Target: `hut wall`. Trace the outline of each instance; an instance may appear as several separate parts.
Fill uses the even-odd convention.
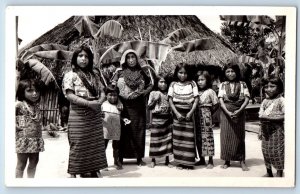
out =
[[[58,91],[53,89],[51,89],[44,92],[43,93],[41,97],[41,103],[40,101],[42,114],[43,121],[42,119],[43,125],[44,126],[48,125],[51,123],[55,124],[59,124],[60,116],[58,104]]]

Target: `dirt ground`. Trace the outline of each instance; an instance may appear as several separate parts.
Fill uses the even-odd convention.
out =
[[[179,170],[174,167],[170,168],[164,165],[164,159],[157,160],[157,166],[154,168],[150,168],[149,148],[150,136],[150,131],[147,130],[146,137],[146,156],[144,160],[148,165],[139,167],[135,164],[135,160],[124,160],[123,170],[116,170],[113,164],[112,152],[113,153],[111,142],[109,144],[106,153],[109,166],[107,170],[102,170],[101,172],[104,178],[127,177],[260,177],[265,174],[265,169],[262,152],[261,151],[261,142],[258,138],[256,133],[250,131],[257,131],[259,127],[257,122],[246,122],[246,129],[250,130],[246,132],[246,162],[250,170],[248,171],[242,171],[238,162],[233,162],[230,168],[226,170],[219,167],[223,162],[220,158],[220,128],[214,128],[215,150],[214,165],[216,166],[212,169],[208,169],[204,166],[196,166],[194,170]],[[36,178],[66,178],[70,176],[67,172],[69,147],[66,132],[59,132],[59,137],[53,138],[44,133],[45,147],[45,151],[40,154],[40,159],[37,167]],[[171,160],[172,162],[172,155]]]

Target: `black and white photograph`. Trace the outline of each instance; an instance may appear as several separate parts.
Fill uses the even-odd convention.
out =
[[[296,23],[296,9],[292,7],[245,7],[157,6],[117,6],[113,7],[89,6],[76,7],[50,6],[11,6],[6,8],[6,41],[5,140],[5,182],[8,187],[53,187],[58,186],[77,187],[180,186],[219,187],[293,187],[295,183],[295,137]]]

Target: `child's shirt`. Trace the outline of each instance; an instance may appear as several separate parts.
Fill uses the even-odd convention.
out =
[[[168,100],[168,96],[160,91],[152,91],[149,96],[148,105],[150,105],[154,100],[158,98],[159,99],[156,103],[154,109],[153,108],[152,113],[159,113],[166,114],[170,113],[170,108]]]
[[[264,99],[260,107],[259,113],[259,117],[265,116],[274,117],[274,118],[279,117],[284,115],[284,97],[281,96],[274,99]]]
[[[44,151],[44,142],[42,138],[42,122],[41,113],[38,104],[36,104],[34,108],[35,110],[34,112],[33,107],[29,106],[26,101],[17,101],[16,104],[16,138],[15,136],[16,142],[16,152],[19,153],[35,153],[39,152]]]
[[[172,82],[170,85],[168,92],[168,96],[172,97],[173,99],[174,104],[188,105],[191,108],[194,101],[194,98],[198,96],[198,89],[196,83],[193,81],[187,81],[183,83],[181,82]]]
[[[199,91],[199,107],[210,107],[214,105],[218,104],[218,98],[214,90],[213,90],[209,88],[210,89],[207,89],[203,91]]]
[[[120,117],[121,111],[117,109],[117,105],[109,103],[107,100],[102,104],[102,110],[104,114],[103,125],[104,139],[115,140],[120,140],[121,130],[121,122]]]

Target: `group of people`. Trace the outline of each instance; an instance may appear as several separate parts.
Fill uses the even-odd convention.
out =
[[[119,171],[123,167],[124,159],[136,159],[137,165],[144,165],[146,133],[146,116],[147,108],[151,113],[151,119],[149,127],[151,132],[149,156],[151,160],[150,167],[155,168],[157,158],[165,157],[165,165],[171,167],[175,164],[178,169],[193,169],[195,165],[206,165],[208,169],[212,169],[214,165],[213,159],[215,152],[212,118],[212,114],[220,107],[221,149],[220,159],[224,160],[223,169],[230,168],[230,161],[239,161],[243,171],[249,170],[245,162],[245,109],[250,99],[250,95],[246,85],[242,80],[238,64],[229,63],[224,68],[224,82],[220,83],[218,95],[212,90],[211,75],[206,71],[199,71],[194,77],[190,71],[189,65],[183,63],[176,65],[173,78],[162,76],[156,76],[154,80],[150,74],[141,65],[138,54],[133,50],[128,50],[123,53],[121,60],[121,70],[116,72],[111,81],[106,87],[102,84],[98,70],[93,67],[93,54],[87,46],[82,46],[72,54],[72,71],[65,74],[62,85],[64,95],[70,102],[70,111],[68,125],[68,139],[70,148],[69,153],[68,172],[72,178],[80,177],[102,177],[100,171],[108,167],[105,151],[110,140],[112,140],[114,163]],[[41,116],[38,104],[40,96],[38,84],[33,80],[21,80],[17,92],[16,117],[16,146],[17,158],[16,177],[21,179],[29,158],[29,164],[27,170],[28,177],[34,177],[35,172],[40,152],[44,150],[44,142],[42,138]],[[283,176],[284,162],[284,111],[283,82],[278,78],[270,78],[263,83],[267,97],[262,103],[259,113],[262,129],[262,150],[267,170],[266,176],[273,177],[272,166],[277,170],[277,176]],[[170,163],[169,155],[173,155],[174,161]],[[209,157],[206,164],[205,157]]]

